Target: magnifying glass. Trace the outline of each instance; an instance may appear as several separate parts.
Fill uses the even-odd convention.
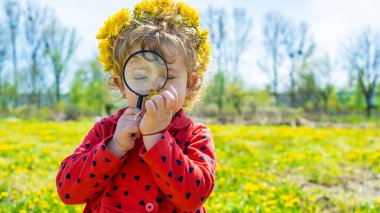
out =
[[[168,77],[168,68],[167,64],[161,55],[156,52],[152,50],[140,50],[130,55],[124,64],[123,69],[123,80],[126,85],[132,92],[138,96],[138,99],[136,107],[141,109],[143,98],[148,96],[151,93],[162,89],[165,85],[167,81]]]

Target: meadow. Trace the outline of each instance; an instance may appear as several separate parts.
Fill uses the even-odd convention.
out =
[[[205,204],[209,212],[380,212],[380,129],[372,128],[367,129],[290,127],[286,126],[266,126],[210,125],[216,147],[217,159],[216,185],[213,192]],[[60,162],[75,149],[94,122],[66,122],[62,123],[25,121],[0,121],[0,212],[81,212],[83,205],[69,206],[63,204],[56,193],[55,178]]]

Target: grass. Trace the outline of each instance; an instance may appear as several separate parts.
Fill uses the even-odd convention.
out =
[[[210,126],[212,131],[217,153],[217,168],[215,189],[205,204],[209,212],[380,212],[380,129],[351,129],[295,127],[227,126]],[[0,121],[0,212],[81,212],[83,206],[67,206],[61,203],[55,191],[55,177],[61,161],[73,151],[94,123],[88,122],[68,122],[64,123],[44,122],[16,122]]]

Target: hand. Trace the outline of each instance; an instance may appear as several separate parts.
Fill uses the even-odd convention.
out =
[[[171,123],[172,117],[175,112],[174,111],[175,106],[178,104],[178,95],[173,86],[169,86],[169,88],[161,93],[162,94],[155,95],[149,100],[145,101],[145,106],[146,112],[140,123],[140,130],[143,135],[148,134],[157,133],[163,130]]]
[[[140,109],[133,107],[128,107],[118,121],[115,132],[111,140],[108,144],[110,149],[113,154],[119,157],[124,155],[125,153],[133,148],[135,143],[135,137],[139,135],[140,133],[139,127],[142,117],[139,115],[141,111]]]

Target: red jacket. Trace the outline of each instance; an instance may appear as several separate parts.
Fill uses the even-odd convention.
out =
[[[115,131],[118,120],[126,108],[122,108],[116,114],[103,119],[95,124],[72,155],[63,160],[56,178],[57,190],[62,201],[67,204],[76,204],[87,203],[84,212],[196,212],[207,212],[202,205],[213,190],[216,164],[215,150],[210,130],[205,126],[194,122],[185,116],[182,109],[174,116],[163,136],[150,150],[146,151],[141,137],[136,139],[134,148],[128,152],[126,156],[121,159],[117,158],[110,152],[105,144],[111,139]]]

